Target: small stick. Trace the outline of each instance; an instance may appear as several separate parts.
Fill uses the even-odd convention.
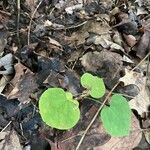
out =
[[[133,71],[134,70],[139,66],[149,57],[150,53],[150,51],[137,65],[130,71]]]
[[[31,17],[29,24],[28,33],[28,38],[27,36],[28,40],[27,42],[29,46],[30,43],[30,37],[31,27],[32,21],[36,12],[37,12],[37,10],[43,1],[44,0],[41,0],[35,9]]]
[[[20,39],[19,30],[20,16],[20,0],[17,0],[17,8],[18,12],[17,17],[17,37],[19,46],[20,48]]]
[[[0,13],[5,14],[3,15],[11,16],[11,13],[0,10]]]
[[[104,100],[102,104],[97,111],[90,123],[84,132],[76,148],[76,150],[78,150],[81,145],[83,141],[85,136],[90,128],[97,117],[99,113],[107,101],[111,94],[118,85],[120,82],[119,80],[108,94]]]
[[[11,120],[0,132],[1,134],[12,122]]]

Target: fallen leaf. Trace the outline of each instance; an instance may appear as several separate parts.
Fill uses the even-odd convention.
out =
[[[13,79],[12,79],[10,83],[14,86],[17,84],[18,84],[18,83],[28,69],[29,72],[29,69],[22,64],[21,63],[17,63],[14,67],[15,71],[15,75]]]
[[[8,96],[9,100],[10,99],[18,98],[19,101],[23,103],[28,102],[30,99],[31,94],[33,94],[36,90],[38,85],[37,85],[36,81],[35,74],[29,71],[27,71],[22,78],[21,77],[19,82],[18,80],[18,82],[15,86],[15,87]]]
[[[134,98],[129,101],[129,106],[130,104],[131,109],[133,109],[137,110],[138,114],[141,115],[145,112],[148,112],[148,108],[150,104],[150,100],[149,93],[148,89],[146,85],[146,77],[144,77],[142,73],[134,72],[136,71],[131,71],[127,69],[125,69],[125,76],[119,79],[120,81],[124,83],[125,87],[127,85],[133,84],[137,86],[139,90],[139,91],[138,95],[134,97]]]
[[[117,44],[121,46],[122,46],[122,42],[123,40],[120,33],[117,31],[115,31],[113,37],[113,41]]]
[[[144,134],[147,142],[150,144],[150,129],[147,129],[147,131],[144,131]]]
[[[11,77],[9,76],[3,76],[0,80],[0,93],[2,93],[6,86],[9,82],[11,79]]]
[[[0,133],[0,149],[3,150],[22,150],[22,148],[19,141],[19,137],[18,136],[14,130],[11,131],[3,132]]]
[[[143,7],[137,7],[137,10],[136,15],[138,16],[139,15],[143,15],[148,14],[148,10],[147,12]]]
[[[8,81],[9,81],[9,85],[11,85],[7,88],[8,89],[4,91],[5,96],[11,95],[10,94],[16,85],[18,84],[25,73],[27,71],[29,71],[29,69],[25,67],[25,66],[20,63],[16,63],[18,64],[15,64],[14,68],[15,72],[15,76],[13,78],[11,77],[11,79],[8,78],[10,78],[9,76],[7,77],[9,80],[6,82],[8,83]]]
[[[145,55],[146,57],[146,55],[150,50],[150,31],[145,29],[144,33],[141,38],[138,42],[133,48],[134,51],[136,51],[136,55],[140,58],[142,59]]]
[[[14,70],[13,69],[13,55],[10,53],[6,55],[1,58],[0,59],[0,67],[3,67],[5,69],[1,71],[0,70],[0,74],[7,75],[12,74]]]
[[[137,16],[134,14],[132,10],[129,10],[128,12],[129,14],[122,12],[120,12],[114,16],[116,16],[116,21],[119,23],[112,27],[117,27],[118,30],[122,33],[124,33],[128,35],[129,34],[133,35],[137,34],[138,30],[137,20]]]
[[[61,48],[62,48],[62,45],[57,41],[56,40],[49,37],[48,36],[49,42],[49,43],[57,46]]]
[[[107,34],[110,38],[110,29],[111,29],[107,22],[96,21],[90,20],[92,21],[87,21],[82,27],[81,29],[76,32],[73,33],[70,38],[71,43],[75,43],[77,45],[84,44],[87,37],[88,38],[90,34],[91,33],[96,35],[100,35],[100,38],[102,35],[103,39],[104,39]]]

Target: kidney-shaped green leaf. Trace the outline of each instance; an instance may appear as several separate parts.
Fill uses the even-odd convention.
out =
[[[81,77],[80,81],[82,86],[88,89],[90,93],[90,95],[94,98],[98,98],[102,97],[105,93],[105,86],[102,78],[100,78],[96,76],[94,76],[89,73],[84,73]]]
[[[76,125],[80,117],[80,111],[78,105],[79,105],[77,101],[73,100],[72,95],[71,93],[67,92],[60,88],[48,88],[41,96],[39,102],[39,108],[41,116],[44,122],[51,127],[63,130],[69,129]]]
[[[108,106],[106,106],[104,107],[101,112],[101,118],[103,125],[106,130],[110,135],[119,137],[124,136],[130,135],[129,134],[129,133],[131,125],[131,110],[128,103],[124,97],[120,95],[116,94],[114,96],[113,94],[110,104],[109,108]]]

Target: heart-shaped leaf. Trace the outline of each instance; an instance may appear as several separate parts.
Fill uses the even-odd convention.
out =
[[[54,128],[65,130],[65,129],[69,129],[76,125],[80,117],[80,114],[79,105],[77,101],[73,100],[73,97],[71,93],[67,92],[60,88],[48,88],[41,96],[39,102],[39,108],[41,116],[44,122],[48,125]]]
[[[82,86],[88,89],[90,93],[89,94],[94,98],[98,98],[102,97],[105,93],[105,86],[102,78],[96,77],[98,76],[93,76],[92,74],[88,73],[84,73],[81,78],[80,81]]]
[[[113,95],[110,103],[110,107],[106,106],[102,109],[101,114],[101,119],[103,123],[104,127],[109,134],[113,136],[118,136],[118,137],[130,135],[129,134],[131,123],[131,110],[128,103],[124,97],[120,95],[116,94],[114,95]]]

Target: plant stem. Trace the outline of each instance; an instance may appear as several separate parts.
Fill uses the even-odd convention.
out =
[[[120,82],[119,80],[108,94],[104,100],[102,104],[97,111],[90,123],[84,132],[76,148],[76,150],[78,150],[81,145],[83,141],[85,136],[90,128],[97,117],[99,113],[107,101],[111,94],[118,85]]]

